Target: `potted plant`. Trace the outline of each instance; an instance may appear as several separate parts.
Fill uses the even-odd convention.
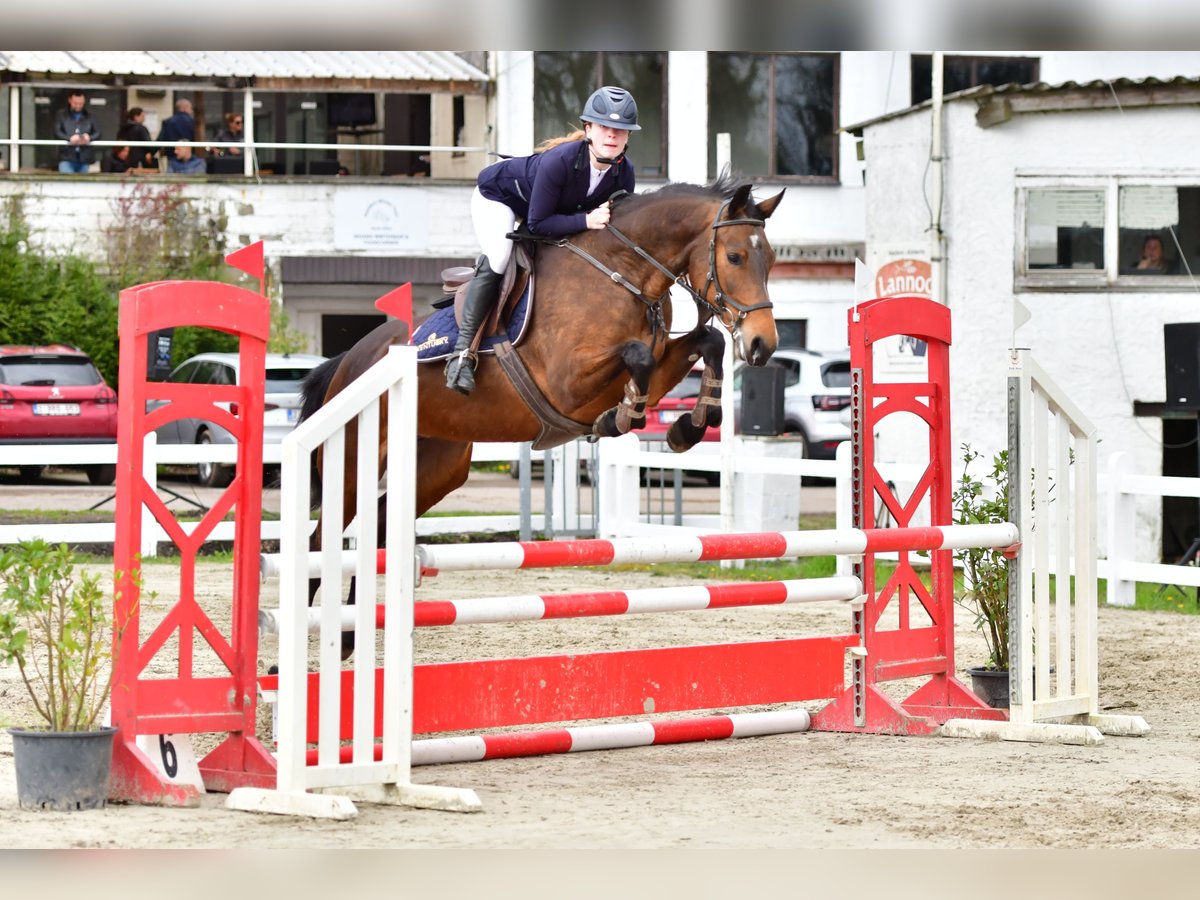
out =
[[[55,547],[40,539],[6,547],[0,554],[0,664],[15,664],[43,725],[37,728],[11,727],[19,806],[31,809],[71,810],[104,807],[107,797],[114,728],[96,724],[108,699],[112,675],[111,596],[101,589],[99,575],[75,572],[69,548],[64,544]]]
[[[976,627],[982,632],[989,658],[984,665],[967,669],[975,693],[995,708],[1007,708],[1009,704],[1009,560],[1001,549],[971,548],[957,551],[963,570],[963,587],[958,603],[974,615]],[[972,473],[972,465],[983,456],[964,443],[963,448],[963,473],[953,492],[952,500],[956,524],[995,524],[1009,521],[1009,475],[1007,451],[1000,451],[993,458],[989,485]]]

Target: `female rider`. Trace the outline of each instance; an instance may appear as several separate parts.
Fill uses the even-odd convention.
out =
[[[555,237],[604,228],[610,220],[609,198],[617,191],[633,192],[635,184],[634,166],[624,158],[630,132],[639,130],[635,99],[621,87],[604,86],[591,94],[580,116],[584,129],[546,143],[531,155],[506,159],[485,168],[479,175],[471,203],[473,225],[482,251],[465,299],[459,336],[445,369],[447,387],[466,395],[473,390],[475,357],[469,347],[489,308],[495,301],[513,247],[507,237],[520,217],[532,232]]]

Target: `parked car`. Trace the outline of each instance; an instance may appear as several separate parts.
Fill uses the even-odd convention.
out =
[[[814,351],[785,349],[776,351],[768,364],[784,368],[784,391],[783,434],[802,441],[802,455],[809,458],[832,459],[839,443],[850,438],[850,431],[844,411],[851,405],[849,353],[822,353]],[[735,367],[733,379],[735,418],[739,432],[741,427],[741,384],[745,363]]]
[[[278,444],[297,424],[301,406],[300,392],[303,380],[311,370],[326,360],[324,356],[293,354],[267,354],[264,406],[264,444]],[[235,353],[202,353],[187,360],[172,371],[168,382],[184,384],[233,385],[239,383],[239,355]],[[200,418],[184,418],[167,423],[156,430],[158,441],[164,444],[234,444],[235,440],[232,434],[218,424]],[[205,486],[222,487],[229,484],[235,474],[232,466],[213,463],[198,463],[197,480]]]
[[[115,443],[117,431],[117,397],[87,354],[71,345],[55,344],[42,346],[0,345],[0,444]],[[91,484],[108,485],[115,481],[116,464],[81,464]],[[37,480],[44,467],[40,465],[19,466],[20,478],[28,481]]]

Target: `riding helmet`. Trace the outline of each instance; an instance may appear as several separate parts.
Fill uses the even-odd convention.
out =
[[[604,86],[592,93],[586,102],[580,118],[584,121],[630,131],[640,130],[637,120],[637,105],[631,94],[623,88],[612,86]]]

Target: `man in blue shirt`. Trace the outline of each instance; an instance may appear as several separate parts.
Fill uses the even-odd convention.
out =
[[[193,155],[192,147],[182,144],[176,146],[174,150],[174,158],[169,161],[168,168],[168,173],[175,174],[204,174],[206,170],[206,163],[204,159]]]
[[[164,121],[156,139],[168,145],[172,145],[179,141],[195,141],[195,125],[193,115],[193,107],[191,101],[186,99],[180,99],[175,102],[175,113]],[[170,156],[171,152],[170,146],[164,146],[158,149],[162,155]]]

